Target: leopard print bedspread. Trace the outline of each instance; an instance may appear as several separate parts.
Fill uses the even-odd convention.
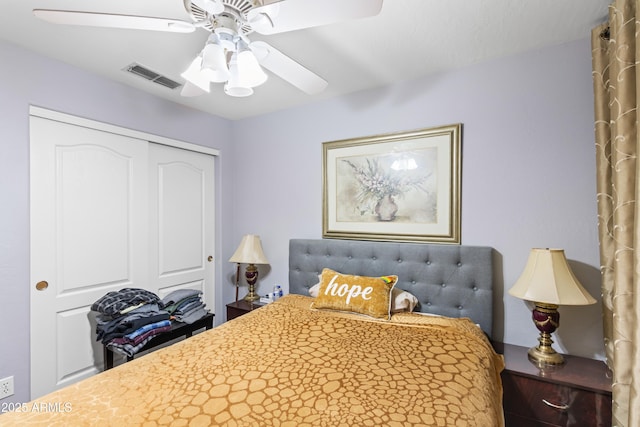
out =
[[[502,410],[502,388],[499,375],[504,366],[502,357],[496,354],[479,328],[467,319],[449,319],[405,313],[394,315],[390,321],[376,321],[357,315],[309,309],[311,297],[291,295],[215,328],[102,373],[23,405],[25,411],[0,415],[1,426],[159,426],[163,425],[182,426],[455,426],[492,427],[504,425]]]

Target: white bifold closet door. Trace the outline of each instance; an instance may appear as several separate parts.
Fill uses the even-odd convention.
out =
[[[102,371],[102,345],[95,339],[95,313],[90,310],[92,303],[108,292],[127,287],[145,288],[163,297],[174,289],[189,288],[202,289],[207,307],[214,310],[214,264],[211,259],[214,252],[214,156],[154,143],[138,138],[31,115],[31,274],[30,293],[31,395],[32,399]]]

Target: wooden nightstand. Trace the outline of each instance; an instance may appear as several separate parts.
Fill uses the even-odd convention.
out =
[[[506,427],[555,426],[611,426],[611,410],[612,406],[611,381],[605,362],[574,356],[564,355],[566,363],[560,368],[543,372],[529,361],[527,355],[528,348],[502,343],[494,343],[497,352],[504,355],[506,367],[501,376],[504,390],[504,407]]]
[[[240,301],[230,303],[226,305],[227,309],[227,321],[233,319],[249,312],[255,309],[262,307],[265,304],[257,302],[248,302],[244,300],[238,300]]]

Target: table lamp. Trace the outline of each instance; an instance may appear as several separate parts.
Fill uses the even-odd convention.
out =
[[[557,310],[559,305],[588,305],[597,302],[580,283],[571,270],[562,249],[534,248],[530,253],[527,263],[523,272],[512,288],[508,291],[510,295],[525,300],[533,302],[535,306],[532,312],[532,318],[535,325],[540,332],[539,345],[530,349],[528,353],[529,360],[539,366],[552,365],[560,365],[564,364],[564,358],[552,348],[551,334],[559,327],[559,314]]]
[[[261,244],[260,237],[256,235],[244,235],[239,246],[229,260],[229,262],[242,263],[248,264],[245,273],[245,278],[249,286],[248,294],[243,298],[250,302],[258,300],[260,297],[255,291],[255,287],[258,277],[258,270],[255,264],[267,264],[269,263],[264,254]],[[236,274],[236,286],[237,288],[238,278]]]

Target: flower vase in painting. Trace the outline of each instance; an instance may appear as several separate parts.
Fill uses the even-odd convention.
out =
[[[391,195],[385,194],[376,204],[374,210],[376,214],[379,221],[393,221],[398,210],[398,207]]]

